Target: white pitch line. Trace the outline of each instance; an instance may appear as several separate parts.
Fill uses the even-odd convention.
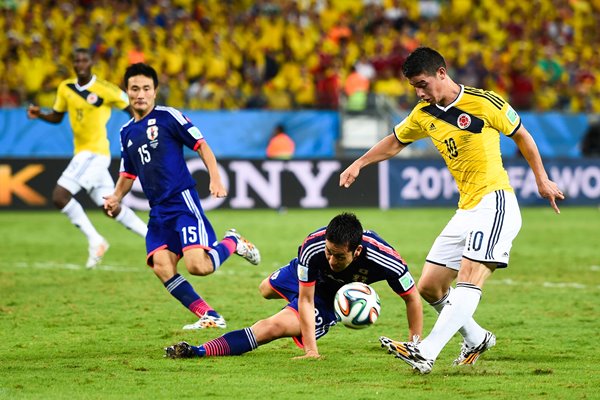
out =
[[[53,269],[70,270],[88,270],[85,266],[76,264],[68,263],[44,262],[19,262],[12,264],[16,267],[25,269],[27,268],[51,270]],[[139,272],[144,271],[148,267],[144,265],[137,267],[118,266],[101,264],[91,270],[101,270],[115,272]]]
[[[504,279],[500,280],[492,280],[486,281],[486,284],[493,284],[511,286],[540,286],[548,288],[559,288],[582,289],[595,289],[593,288],[600,289],[600,285],[588,285],[575,282],[527,282],[517,281],[510,279]]]

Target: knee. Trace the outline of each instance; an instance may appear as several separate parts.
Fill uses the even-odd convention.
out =
[[[417,288],[421,296],[429,303],[433,303],[442,298],[448,290],[448,287],[445,288],[441,285],[437,283],[425,280],[425,281],[420,280],[417,285]]]
[[[274,340],[285,336],[286,331],[286,327],[280,322],[273,318],[267,318],[269,319],[260,320],[252,326],[253,330],[261,332],[261,336],[262,342]]]
[[[58,209],[61,210],[68,204],[71,198],[71,196],[66,194],[62,191],[59,191],[61,192],[55,190],[53,193],[52,198],[53,205]]]
[[[273,291],[269,283],[269,278],[266,278],[260,283],[259,288],[260,293],[263,298],[268,299],[269,299],[272,294]]]
[[[196,276],[204,276],[212,274],[214,271],[214,266],[210,260],[200,259],[195,259],[190,262],[186,263],[186,267],[189,273]]]
[[[177,273],[172,271],[173,270],[172,266],[164,264],[156,263],[152,266],[153,273],[158,277],[161,282],[166,282],[170,279]]]

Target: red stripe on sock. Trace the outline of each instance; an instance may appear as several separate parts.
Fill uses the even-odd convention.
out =
[[[230,252],[230,254],[235,252],[237,245],[237,244],[233,238],[227,237],[228,238],[224,238],[221,243],[223,243],[227,248]]]
[[[199,317],[203,315],[208,311],[212,311],[213,309],[211,306],[202,299],[198,299],[189,306],[190,311],[192,312]]]
[[[227,342],[223,337],[220,337],[207,342],[203,345],[206,350],[206,356],[225,356],[230,355],[230,350],[229,346]]]

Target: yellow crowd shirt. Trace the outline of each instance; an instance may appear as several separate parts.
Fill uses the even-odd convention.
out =
[[[57,112],[63,113],[68,112],[74,138],[74,150],[75,154],[86,150],[97,154],[110,155],[106,126],[111,114],[111,107],[125,109],[129,104],[127,96],[120,88],[109,82],[99,79],[94,75],[89,83],[83,86],[78,86],[76,78],[68,79],[61,82],[57,91],[57,97],[53,109]]]
[[[521,125],[520,117],[512,107],[496,93],[461,85],[461,90],[455,101],[446,107],[436,105],[421,101],[402,122],[395,126],[394,133],[397,139],[403,144],[409,144],[421,138],[429,137],[443,158],[450,172],[456,181],[460,196],[458,207],[462,209],[470,209],[476,206],[485,195],[497,190],[513,191],[506,171],[503,166],[500,149],[500,133],[511,137]]]

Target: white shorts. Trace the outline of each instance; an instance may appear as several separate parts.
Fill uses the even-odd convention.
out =
[[[445,266],[452,269],[459,270],[462,257],[484,263],[495,263],[498,268],[507,267],[512,242],[521,228],[521,215],[516,197],[513,193],[505,191],[497,191],[484,196],[478,205],[472,209],[466,210],[459,209],[440,234],[435,241],[426,259],[430,263]]]
[[[102,155],[95,154],[88,151],[83,151],[75,155],[56,183],[65,188],[73,195],[77,194],[82,189],[86,190],[91,198],[98,206],[102,206],[104,201],[102,197],[113,193],[114,189],[114,182],[108,170],[110,163],[110,157]]]

